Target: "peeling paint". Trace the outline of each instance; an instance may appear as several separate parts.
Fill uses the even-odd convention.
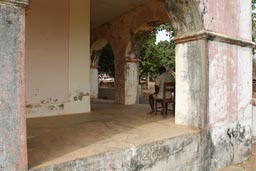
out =
[[[52,111],[53,110],[63,110],[64,108],[64,104],[58,104],[56,105],[50,105],[49,104],[48,109]]]
[[[73,97],[74,102],[75,101],[79,101],[77,100],[82,101],[83,101],[83,97],[87,97],[85,96],[89,97],[90,95],[90,94],[88,91],[87,93],[81,92],[77,92],[77,95]]]

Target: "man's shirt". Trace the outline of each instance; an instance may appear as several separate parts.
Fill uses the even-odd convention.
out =
[[[175,81],[171,74],[170,74],[166,72],[163,73],[156,78],[156,82],[155,84],[159,87],[159,91],[156,95],[156,98],[161,99],[163,98],[163,93],[164,83],[167,82],[173,82]],[[169,98],[172,96],[169,94],[165,95],[168,96],[165,98]]]

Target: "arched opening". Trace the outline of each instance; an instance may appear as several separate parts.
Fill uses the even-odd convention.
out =
[[[90,77],[90,95],[91,99],[97,99],[114,100],[115,98],[115,70],[114,55],[112,47],[107,41],[103,39],[98,40],[92,44],[91,49],[91,56]]]
[[[139,102],[143,104],[144,103],[148,104],[149,95],[155,93],[155,78],[159,75],[158,71],[159,67],[164,66],[168,73],[174,82],[175,78],[175,45],[173,41],[173,27],[168,23],[164,23],[166,24],[157,25],[144,39],[140,46],[139,51],[140,49],[139,60],[140,58],[139,67]]]
[[[101,99],[110,100],[114,101],[115,99],[115,71],[114,54],[112,48],[110,44],[108,44],[102,49],[99,61],[99,72],[98,76],[99,82],[99,93],[98,98]]]

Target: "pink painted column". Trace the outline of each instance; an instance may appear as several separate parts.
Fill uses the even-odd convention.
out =
[[[25,107],[25,98],[24,75],[24,54],[25,39],[24,35],[25,23],[25,7],[28,3],[28,0],[1,0],[0,3],[0,171],[23,171],[27,169],[27,155],[26,132]]]
[[[252,93],[252,49],[256,44],[252,42],[251,11],[251,0],[207,0],[198,0],[198,5],[199,13],[202,18],[203,27],[193,31],[178,35],[174,40],[177,45],[176,48],[176,111],[175,122],[179,124],[202,128],[202,139],[203,159],[206,163],[207,170],[218,170],[223,167],[233,164],[239,163],[247,159],[251,155],[252,121],[252,107],[251,103]]]

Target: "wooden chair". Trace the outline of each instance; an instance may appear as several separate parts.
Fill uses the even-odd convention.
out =
[[[167,111],[171,111],[173,110],[174,117],[175,115],[175,82],[166,82],[164,83],[163,92],[163,99],[155,99],[155,116],[159,111],[162,112],[164,118],[165,116],[166,118],[167,112]],[[168,103],[171,103],[173,108],[172,109],[172,110],[168,110]],[[160,103],[160,106],[157,105]],[[158,109],[162,109],[163,110],[158,110]]]

